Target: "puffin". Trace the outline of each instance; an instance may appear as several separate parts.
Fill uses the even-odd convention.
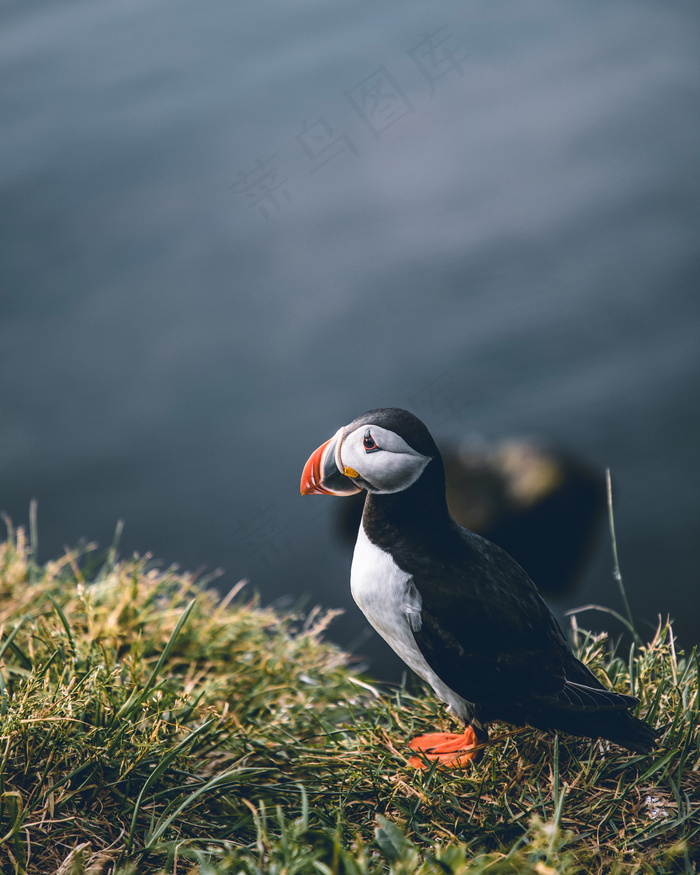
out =
[[[495,721],[608,741],[643,755],[655,748],[658,732],[631,713],[639,699],[607,689],[571,650],[555,618],[526,572],[505,550],[454,522],[447,508],[445,474],[441,455],[426,425],[413,414],[401,408],[379,408],[368,411],[340,429],[312,453],[302,471],[300,494],[349,496],[364,490],[366,497],[351,566],[351,596],[374,629],[448,707],[448,713],[465,727],[460,733],[431,732],[411,739],[409,764],[421,769],[433,765],[460,768],[480,758],[489,741],[488,725]]]

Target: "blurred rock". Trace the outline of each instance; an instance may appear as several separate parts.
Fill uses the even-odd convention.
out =
[[[459,447],[441,446],[447,481],[447,499],[451,513],[460,524],[482,535],[505,549],[525,568],[543,594],[555,597],[571,592],[578,581],[600,530],[606,504],[605,473],[569,452],[534,438],[511,439],[500,442],[489,442],[482,438],[468,438]],[[364,498],[363,493],[337,502],[337,529],[340,537],[350,545],[354,544],[360,520]]]

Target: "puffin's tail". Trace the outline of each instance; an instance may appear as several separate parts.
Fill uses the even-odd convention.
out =
[[[542,724],[542,729],[546,726],[579,736],[594,738],[603,738],[637,753],[648,753],[656,747],[656,739],[659,733],[646,723],[626,711],[581,714],[580,715],[562,714],[553,715]]]
[[[654,749],[659,732],[630,713],[630,709],[638,703],[638,699],[602,688],[597,688],[568,681],[561,692],[542,705],[528,722],[539,728],[557,729],[575,735],[593,738],[604,738],[637,753],[647,753]]]
[[[649,753],[657,746],[657,738],[660,733],[642,720],[637,718],[628,712],[619,712],[617,721],[611,721],[605,725],[599,737],[606,738],[619,745],[635,752],[644,754]]]

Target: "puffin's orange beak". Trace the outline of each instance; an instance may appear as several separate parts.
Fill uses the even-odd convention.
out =
[[[339,432],[334,437],[324,443],[314,451],[307,461],[302,472],[300,491],[302,495],[313,494],[321,494],[347,496],[362,491],[351,478],[342,473],[338,468],[335,459],[335,450]]]

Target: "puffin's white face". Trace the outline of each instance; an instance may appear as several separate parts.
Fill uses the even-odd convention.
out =
[[[431,460],[439,457],[438,449],[424,424],[409,412],[398,408],[380,408],[369,411],[338,430],[335,435],[315,450],[306,462],[302,474],[300,488],[301,494],[351,495],[364,490],[374,493],[397,493],[407,489],[416,483]]]
[[[377,493],[395,493],[407,489],[417,481],[431,458],[418,452],[411,447],[395,432],[370,423],[361,425],[344,435],[340,435],[335,446],[335,460],[339,471],[356,482],[358,486]]]

